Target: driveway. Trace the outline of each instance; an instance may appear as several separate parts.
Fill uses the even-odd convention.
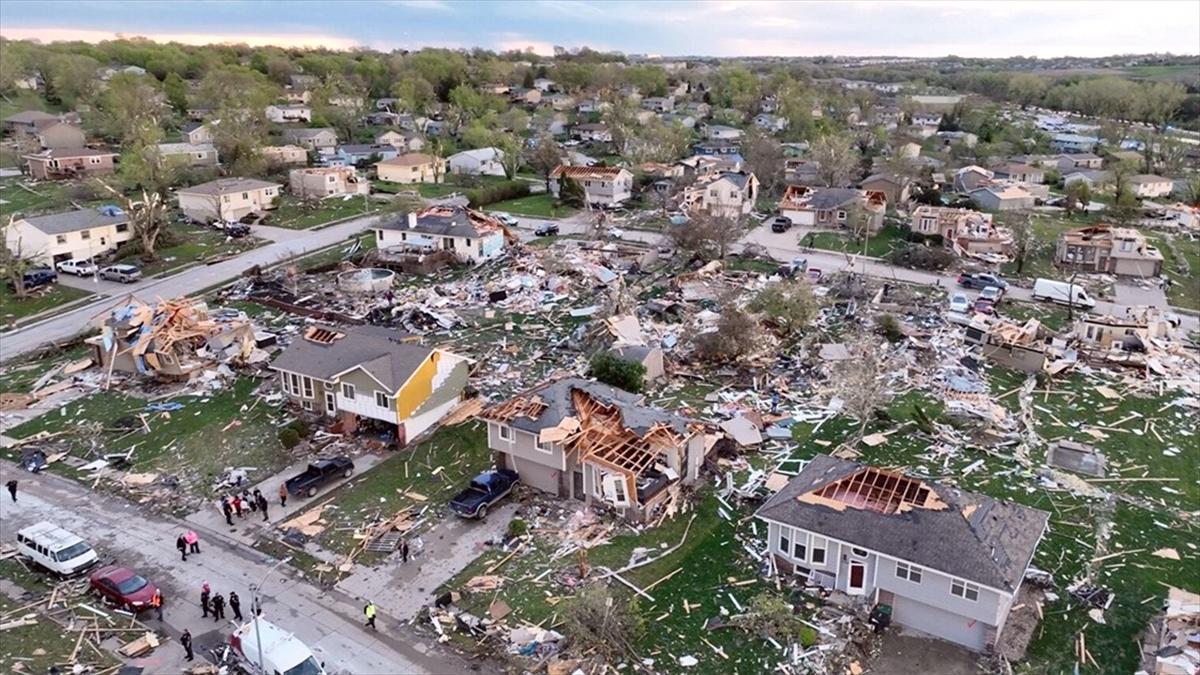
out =
[[[927,636],[919,632],[893,625],[885,633],[881,641],[881,648],[878,654],[867,666],[867,672],[881,674],[960,675],[975,675],[989,672],[979,665],[976,655],[963,647]]]

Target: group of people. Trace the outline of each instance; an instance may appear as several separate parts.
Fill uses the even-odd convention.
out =
[[[235,493],[231,496],[222,497],[220,507],[228,525],[233,526],[233,518],[235,514],[239,519],[244,517],[247,511],[253,513],[261,511],[263,522],[269,521],[268,510],[268,501],[259,488],[255,488],[253,492],[246,488],[240,493]]]
[[[194,530],[190,530],[177,537],[176,546],[181,554],[182,561],[186,562],[188,554],[199,554],[200,552],[198,535]]]

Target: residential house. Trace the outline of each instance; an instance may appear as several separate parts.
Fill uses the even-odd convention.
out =
[[[415,132],[405,131],[387,130],[376,136],[375,143],[391,145],[402,153],[411,152],[417,152],[423,149],[425,143],[421,135]]]
[[[183,143],[162,143],[157,145],[158,152],[167,160],[174,163],[178,166],[201,167],[216,167],[219,163],[218,152],[214,145],[210,143],[201,144]]]
[[[90,208],[33,217],[16,218],[6,232],[6,245],[11,252],[34,261],[38,264],[49,266],[68,260],[88,260],[112,250],[133,236],[127,215],[116,206],[105,206],[98,208]]]
[[[1134,150],[1114,150],[1106,152],[1107,160],[1111,163],[1123,162],[1133,166],[1139,166],[1143,164],[1145,159],[1143,154]]]
[[[866,178],[860,183],[860,187],[865,190],[882,192],[886,197],[889,204],[899,206],[909,201],[910,181],[892,174],[882,173],[876,173]]]
[[[668,96],[658,97],[644,97],[641,102],[641,107],[645,110],[652,111],[658,113],[662,113],[673,112],[675,105],[675,100],[673,96]]]
[[[927,126],[938,127],[942,120],[942,114],[934,112],[915,112],[912,116],[912,124],[916,126]]]
[[[990,183],[995,177],[994,173],[976,165],[969,165],[956,170],[953,187],[956,192],[963,193],[968,193]]]
[[[261,148],[261,153],[269,166],[277,167],[282,166],[305,166],[308,162],[308,151],[304,148],[297,145],[284,145],[280,146],[265,146]]]
[[[549,134],[556,137],[567,135],[567,124],[568,120],[567,115],[558,111],[548,115],[542,115],[534,116],[530,121],[530,131],[534,132],[535,136],[542,134]]]
[[[624,517],[637,523],[655,518],[681,485],[697,484],[705,457],[705,435],[702,423],[645,406],[640,396],[581,378],[569,377],[546,382],[483,411],[480,416],[488,424],[488,445],[495,453],[497,467],[518,472],[522,483],[555,496],[613,508]]]
[[[193,104],[188,107],[185,112],[187,119],[194,121],[203,121],[209,118],[215,112],[214,108],[206,104]]]
[[[38,123],[35,137],[42,148],[51,149],[83,148],[86,143],[86,136],[82,129],[77,125],[56,121],[45,123]]]
[[[994,211],[1028,210],[1034,207],[1036,200],[1035,195],[1021,185],[1014,183],[990,183],[968,192],[968,196],[982,208]]]
[[[370,183],[359,176],[355,168],[346,166],[340,167],[321,167],[292,169],[289,173],[289,191],[296,196],[307,199],[313,198],[318,199],[349,195],[365,195],[370,193]]]
[[[177,189],[180,210],[190,219],[199,222],[210,222],[214,221],[235,222],[254,214],[258,214],[276,207],[282,184],[250,178],[223,178],[194,186]]]
[[[447,161],[449,172],[454,174],[473,175],[505,176],[506,174],[502,161],[504,157],[503,151],[493,147],[488,147],[463,151],[450,156]]]
[[[1017,162],[1008,162],[992,167],[991,171],[996,179],[1007,180],[1028,184],[1042,184],[1045,179],[1045,172],[1041,168],[1028,164]]]
[[[114,170],[117,153],[87,148],[65,148],[61,149],[49,149],[36,153],[22,156],[27,164],[30,176],[39,180],[54,180],[78,178],[86,176],[111,174]]]
[[[896,152],[898,156],[910,159],[915,159],[919,157],[921,153],[922,147],[920,144],[911,141],[902,144],[896,147]]]
[[[659,120],[664,124],[669,125],[677,125],[689,129],[693,129],[696,125],[698,121],[696,118],[690,115],[681,113],[666,113],[659,116]]]
[[[611,104],[600,99],[594,98],[581,100],[576,107],[577,112],[584,114],[588,114],[601,113],[611,108]]]
[[[1064,187],[1080,181],[1088,185],[1088,186],[1093,193],[1105,186],[1111,181],[1111,175],[1108,171],[1098,170],[1073,170],[1063,175],[1063,183]]]
[[[550,92],[555,86],[555,82],[547,78],[536,78],[533,83],[535,89],[541,92],[546,93]]]
[[[951,112],[964,98],[962,95],[911,95],[907,97],[917,108],[927,111]]]
[[[703,133],[706,139],[716,141],[738,141],[742,139],[744,135],[743,130],[737,128],[724,125],[714,124],[709,124],[704,127]]]
[[[777,112],[779,106],[777,98],[773,96],[764,96],[759,103],[759,112],[771,114]]]
[[[910,231],[928,236],[936,235],[941,237],[944,245],[960,255],[994,254],[1007,255],[1011,248],[1013,241],[1011,232],[994,224],[992,215],[969,209],[926,205],[920,205],[913,210],[910,221]]]
[[[725,171],[699,180],[693,185],[683,190],[683,207],[690,211],[698,211],[726,218],[737,218],[749,214],[755,206],[759,191],[759,182],[753,173],[742,171]]]
[[[1013,157],[1012,161],[1054,169],[1063,174],[1077,170],[1099,170],[1103,165],[1103,158],[1091,152],[1083,152],[1081,153],[1062,153],[1051,155],[1025,155]]]
[[[740,171],[742,163],[737,159],[721,156],[699,154],[677,161],[676,164],[682,168],[682,176],[693,181],[705,178],[723,171]]]
[[[586,142],[608,143],[612,141],[612,135],[607,125],[603,123],[586,123],[573,126],[570,130],[570,138]]]
[[[401,117],[399,114],[389,111],[373,111],[366,114],[363,118],[366,125],[373,126],[398,126]]]
[[[330,106],[353,110],[359,110],[365,108],[366,102],[363,97],[350,95],[337,95],[329,97],[328,101]]]
[[[189,122],[181,128],[181,134],[184,142],[194,144],[212,143],[213,139],[211,128],[209,124],[201,122]]]
[[[397,148],[391,145],[381,144],[345,144],[337,147],[334,153],[322,153],[320,158],[322,163],[327,166],[356,166],[369,163],[392,160],[401,154]]]
[[[1046,531],[1049,513],[894,471],[818,454],[784,487],[767,500],[755,515],[767,524],[768,553],[773,567],[813,584],[866,598],[869,605],[884,604],[892,607],[892,622],[980,652],[996,647],[1038,544]]]
[[[700,101],[690,101],[679,106],[679,112],[692,115],[699,119],[706,117],[711,113],[711,105]]]
[[[820,174],[820,166],[818,161],[804,158],[786,158],[784,162],[784,172],[785,180],[790,184],[814,187],[823,186],[824,179]]]
[[[699,142],[693,145],[692,148],[695,153],[705,155],[737,155],[740,159],[741,146],[740,141],[729,140],[725,139],[707,140]]]
[[[1135,196],[1141,198],[1155,198],[1169,196],[1174,189],[1174,183],[1172,179],[1150,174],[1139,174],[1129,178],[1128,183]]]
[[[886,209],[886,198],[883,193],[844,188],[812,188],[800,185],[789,185],[779,203],[779,215],[787,218],[795,225],[822,228],[843,228],[848,226],[851,213],[855,208],[860,209],[871,231],[878,231],[882,226],[884,213]]]
[[[311,94],[309,90],[305,89],[285,88],[282,99],[283,98],[285,102],[293,104],[303,104],[308,105],[311,101]]]
[[[399,110],[400,104],[400,99],[391,97],[376,98],[375,105],[376,110],[383,111],[388,111],[395,112]]]
[[[552,171],[550,177],[550,188],[553,195],[559,197],[562,184],[568,178],[577,182],[583,189],[587,203],[598,206],[616,206],[630,199],[632,195],[633,174],[621,167],[579,166],[559,166]]]
[[[1174,320],[1158,308],[1146,306],[1138,308],[1132,306],[1121,316],[1087,313],[1079,315],[1072,330],[1075,337],[1085,346],[1105,351],[1115,348],[1130,351],[1141,349],[1149,339],[1170,339],[1175,332]]]
[[[308,105],[302,104],[275,104],[267,106],[265,113],[270,122],[279,123],[307,123],[311,121],[312,111]]]
[[[1102,273],[1135,277],[1155,277],[1162,273],[1164,256],[1157,248],[1149,244],[1145,236],[1136,229],[1102,225],[1069,229],[1060,235],[1056,246],[1054,262],[1061,267],[1086,273]]]
[[[542,101],[543,93],[537,89],[533,88],[513,87],[508,93],[508,98],[509,102],[514,104],[536,106]]]
[[[564,111],[575,107],[575,98],[569,94],[561,93],[555,93],[553,94],[547,94],[543,95],[539,105],[550,108],[557,111]]]
[[[507,233],[503,225],[490,215],[475,210],[457,206],[433,206],[378,223],[374,227],[377,247],[382,250],[429,252],[439,250],[449,251],[461,260],[474,264],[479,264],[501,256],[505,250]]]
[[[420,153],[409,153],[384,160],[375,164],[378,180],[404,184],[439,182],[447,171],[447,160],[432,155]]]
[[[33,136],[37,133],[39,124],[49,124],[63,121],[63,116],[53,114],[40,111],[22,111],[3,119],[3,131],[16,135]]]
[[[788,119],[782,116],[766,113],[760,113],[753,118],[753,124],[758,128],[769,133],[777,133],[786,129],[788,125]]]
[[[972,133],[961,131],[938,131],[933,134],[943,141],[943,145],[948,146],[961,144],[968,148],[974,147],[978,142],[978,136]]]
[[[1094,153],[1100,142],[1099,137],[1064,133],[1060,133],[1052,135],[1051,142],[1051,146],[1055,151],[1065,153]]]
[[[336,418],[343,432],[362,428],[386,430],[399,447],[411,442],[435,425],[461,402],[468,375],[468,360],[445,350],[422,345],[393,329],[368,325],[345,328],[316,324],[307,327],[270,365],[278,373],[281,391],[288,400],[308,411]]]
[[[338,140],[336,132],[330,128],[293,128],[284,130],[283,137],[288,143],[295,144],[310,150],[330,149],[337,146]]]

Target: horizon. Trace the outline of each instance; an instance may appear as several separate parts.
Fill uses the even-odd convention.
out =
[[[10,0],[0,5],[0,35],[6,39],[89,43],[138,38],[191,45],[243,44],[252,47],[389,51],[434,48],[528,51],[549,57],[555,46],[676,58],[785,58],[1006,59],[1108,58],[1137,55],[1200,56],[1200,14],[1189,0],[1157,0],[1153,2],[978,2],[964,6],[927,0],[904,0],[895,2],[795,3],[774,1],[712,0],[697,2],[608,2],[546,0],[506,3],[480,3],[451,0],[392,0],[344,2],[332,16],[315,3],[255,2],[165,2],[117,3],[102,0],[73,4],[70,17],[61,16],[59,3]],[[283,14],[272,30],[241,30],[239,25],[260,25]],[[989,21],[986,39],[973,39],[983,21]],[[1079,16],[1081,6],[1092,11]],[[794,16],[801,5],[804,16]]]

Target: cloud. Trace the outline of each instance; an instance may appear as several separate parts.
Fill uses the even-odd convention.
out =
[[[19,40],[38,40],[43,42],[78,41],[93,43],[130,37],[143,37],[160,43],[173,42],[192,45],[221,44],[232,43],[253,46],[272,46],[306,48],[323,47],[336,50],[348,50],[361,46],[360,40],[332,35],[296,33],[276,34],[267,33],[199,32],[179,32],[161,31],[128,33],[93,29],[46,27],[30,27],[5,27],[0,33],[5,38]]]

